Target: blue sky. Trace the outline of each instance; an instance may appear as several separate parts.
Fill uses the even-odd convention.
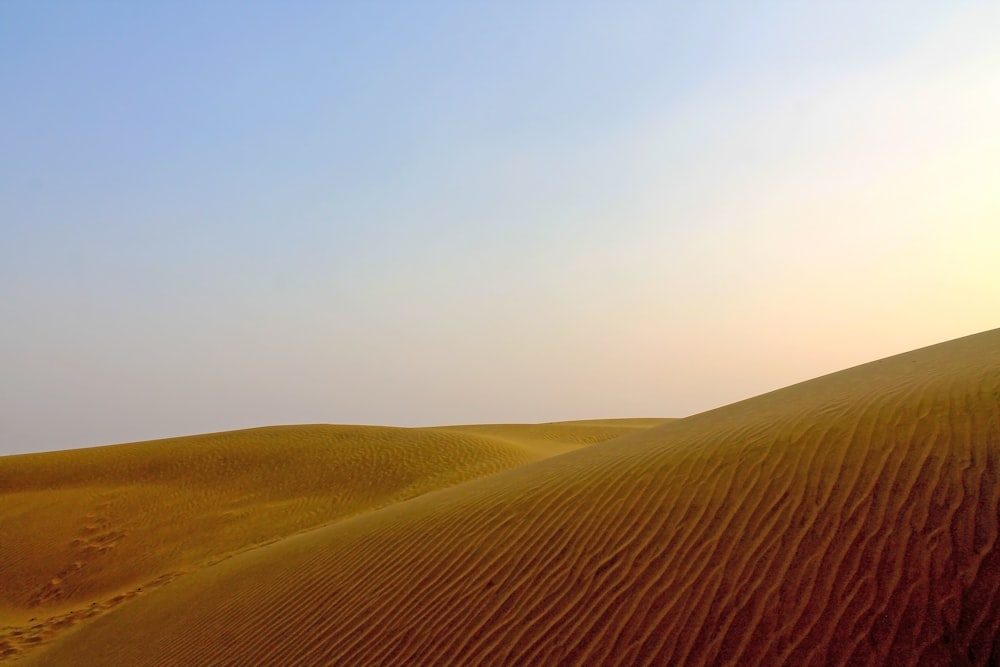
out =
[[[322,422],[409,425],[689,414],[856,363],[994,327],[1000,307],[1000,187],[1000,82],[999,11],[987,2],[699,3],[97,3],[39,2],[0,5],[0,455],[279,423]]]

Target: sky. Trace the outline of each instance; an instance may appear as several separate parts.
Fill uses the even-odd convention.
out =
[[[996,2],[594,2],[78,2],[0,2],[0,455],[124,442],[274,424],[355,423],[409,426],[692,414],[860,363],[1000,326],[1000,9]]]

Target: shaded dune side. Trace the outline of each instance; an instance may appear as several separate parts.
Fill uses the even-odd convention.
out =
[[[66,637],[25,664],[344,664],[888,664],[987,664],[1000,658],[1000,551],[997,547],[1000,437],[1000,329],[868,364],[619,439],[438,491],[238,556],[160,589]]]
[[[315,425],[270,427],[122,445],[0,458],[0,619],[33,616],[103,600],[191,569],[211,559],[459,482],[536,460],[543,454],[512,439],[435,429]],[[567,432],[592,431],[582,425]],[[519,427],[509,426],[515,437]]]

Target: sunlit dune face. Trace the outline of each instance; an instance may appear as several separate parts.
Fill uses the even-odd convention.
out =
[[[14,655],[121,604],[194,571],[283,538],[455,484],[641,430],[665,421],[634,419],[534,425],[492,425],[421,429],[316,425],[272,427],[150,442],[0,459],[0,524],[8,537],[0,547],[0,559],[5,575],[0,591],[0,619],[11,624],[0,636]]]

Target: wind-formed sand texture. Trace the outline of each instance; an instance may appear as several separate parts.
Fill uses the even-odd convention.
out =
[[[390,665],[807,664],[986,665],[1000,661],[1000,550],[997,545],[1000,492],[1000,329],[846,370],[687,418],[660,423],[622,422],[404,429],[361,427],[284,427],[86,450],[0,459],[0,619],[5,650],[18,665]]]

